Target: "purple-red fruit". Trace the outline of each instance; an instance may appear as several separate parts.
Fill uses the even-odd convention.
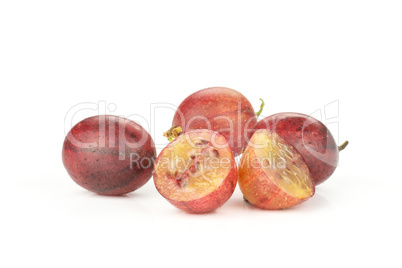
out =
[[[202,130],[194,130],[186,132],[167,145],[159,155],[156,161],[153,176],[155,185],[159,193],[172,204],[178,208],[189,213],[205,213],[213,211],[224,204],[230,197],[234,191],[236,186],[238,175],[236,163],[232,152],[225,138],[217,132],[204,129]]]
[[[252,133],[259,129],[266,129],[271,132],[276,133],[288,143],[296,148],[304,159],[310,171],[312,179],[316,186],[329,178],[336,168],[338,163],[338,157],[339,149],[332,135],[326,126],[318,120],[310,116],[298,113],[279,113],[267,117],[260,121],[256,124]]]
[[[239,167],[239,186],[245,198],[253,205],[259,208],[273,210],[289,208],[305,201],[314,195],[315,189],[307,166],[304,160],[297,150],[291,145],[287,143],[275,133],[262,129],[255,132],[242,155]]]
[[[103,195],[122,195],[133,191],[144,185],[151,178],[156,152],[154,143],[148,132],[135,122],[124,118],[108,115],[88,117],[75,125],[66,136],[63,146],[62,155],[64,165],[72,179],[79,185],[88,190]]]
[[[256,123],[256,115],[252,106],[245,96],[238,92],[232,89],[223,87],[211,87],[196,92],[188,96],[179,106],[174,116],[172,124],[172,130],[180,126],[183,133],[189,130],[200,129],[207,129],[215,131],[224,136],[227,140],[235,156],[239,155],[246,144],[247,137]],[[167,132],[165,135],[169,137],[172,133]],[[175,138],[180,132],[172,134]]]

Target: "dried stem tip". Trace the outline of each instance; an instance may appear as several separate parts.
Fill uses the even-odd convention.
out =
[[[167,132],[163,133],[163,136],[167,137],[169,141],[171,141],[176,138],[181,134],[182,134],[182,128],[179,126],[174,126],[170,128]]]
[[[349,142],[347,141],[344,142],[344,143],[339,146],[338,145],[338,150],[341,151],[346,148]]]

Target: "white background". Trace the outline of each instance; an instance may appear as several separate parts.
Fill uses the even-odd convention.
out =
[[[1,178],[0,267],[233,267],[343,267],[362,266],[400,267],[401,215],[401,140],[400,98],[395,94],[402,89],[402,6],[400,1],[168,1],[14,1],[0,2]],[[142,189],[123,197],[102,197],[78,187],[69,177],[60,159],[65,128],[98,111],[92,110],[79,111],[72,120],[65,123],[69,110],[77,104],[105,102],[111,110],[106,113],[127,116],[136,116],[144,127],[150,130],[160,151],[167,142],[161,134],[170,127],[174,110],[153,108],[161,103],[177,105],[192,92],[211,86],[227,86],[242,92],[258,110],[260,97],[267,103],[263,115],[289,111],[320,115],[339,141],[350,140],[350,146],[341,153],[339,167],[326,183],[318,187],[314,197],[297,208],[281,211],[265,211],[248,207],[243,201],[238,187],[230,200],[213,214],[189,215],[173,207],[158,194],[151,179]]]

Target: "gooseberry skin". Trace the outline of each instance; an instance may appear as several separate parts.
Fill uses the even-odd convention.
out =
[[[257,123],[252,131],[251,136],[257,129],[265,129],[276,133],[288,143],[295,147],[303,157],[310,171],[314,184],[318,185],[322,183],[330,177],[336,169],[338,162],[339,152],[338,147],[332,135],[326,126],[318,120],[310,116],[303,114],[286,112],[288,113],[279,113],[266,117]]]
[[[252,130],[257,120],[255,112],[252,106],[246,97],[236,90],[224,87],[212,87],[197,91],[187,97],[179,106],[174,116],[172,124],[173,127],[180,126],[184,132],[196,129],[209,129],[218,132],[226,138],[235,156],[239,155],[246,144],[248,135]]]
[[[212,212],[226,203],[233,193],[237,185],[238,173],[237,166],[232,152],[224,137],[217,132],[205,129],[200,130],[191,130],[181,135],[167,145],[161,152],[156,159],[153,174],[154,183],[157,190],[162,196],[174,206],[188,213],[195,214],[207,213]],[[193,140],[199,137],[209,142],[216,140],[220,141],[221,147],[217,149],[220,153],[224,152],[227,156],[227,164],[228,171],[225,177],[220,179],[223,181],[215,188],[199,186],[199,190],[202,191],[206,190],[210,193],[198,196],[189,196],[183,199],[182,197],[186,195],[186,189],[180,189],[180,184],[175,185],[171,183],[172,179],[176,179],[166,175],[167,169],[164,165],[167,157],[170,162],[176,156],[171,154],[171,150],[175,148],[177,145],[181,147],[180,142],[186,140]],[[189,151],[180,151],[181,154],[188,155]]]
[[[86,189],[95,193],[103,195],[122,195],[136,190],[145,184],[152,176],[153,163],[156,157],[156,152],[154,143],[148,132],[135,122],[124,118],[110,115],[101,115],[87,118],[75,125],[69,132],[66,137],[63,145],[62,154],[63,163],[69,175],[77,184]]]

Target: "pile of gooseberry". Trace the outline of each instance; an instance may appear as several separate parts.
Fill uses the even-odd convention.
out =
[[[194,92],[181,102],[174,115],[171,128],[163,134],[171,141],[157,156],[153,140],[149,133],[137,123],[125,118],[109,115],[94,116],[84,119],[71,129],[64,140],[62,155],[64,165],[69,175],[77,184],[90,191],[103,195],[123,195],[136,190],[149,181],[152,176],[157,191],[174,206],[189,213],[207,213],[215,210],[224,204],[232,195],[238,183],[245,201],[253,206],[263,209],[273,210],[290,208],[307,200],[314,195],[316,186],[322,183],[332,175],[338,164],[339,152],[345,148],[348,142],[338,146],[329,130],[322,122],[308,115],[297,113],[278,113],[257,121],[264,105],[263,101],[257,114],[244,94],[229,88],[213,87]],[[237,155],[241,160],[236,162]]]

